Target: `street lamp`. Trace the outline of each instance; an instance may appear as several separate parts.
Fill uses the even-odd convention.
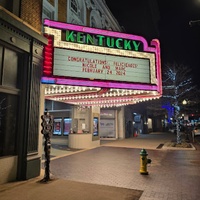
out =
[[[195,20],[193,21],[189,21],[189,26],[192,27],[198,25],[200,25],[200,20]]]
[[[184,99],[182,103],[184,105],[188,104],[186,103],[188,102]]]

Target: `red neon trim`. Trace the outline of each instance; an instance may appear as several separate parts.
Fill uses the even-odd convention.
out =
[[[43,56],[44,54],[43,69],[43,76],[52,76],[53,68],[53,40],[52,36],[50,36],[46,34],[43,35],[48,39],[48,43],[44,48],[44,52]]]

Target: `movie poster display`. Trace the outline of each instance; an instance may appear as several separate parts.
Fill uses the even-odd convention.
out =
[[[69,135],[71,127],[72,119],[70,118],[64,118],[64,122],[63,126],[64,124],[63,131],[63,135],[67,136],[68,135]]]
[[[54,124],[53,135],[61,135],[62,133],[61,126],[62,118],[54,118]]]
[[[98,117],[94,117],[93,120],[93,136],[98,136],[99,135],[98,128]]]

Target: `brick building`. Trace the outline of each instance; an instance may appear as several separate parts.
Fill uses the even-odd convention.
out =
[[[40,82],[43,57],[43,48],[47,41],[43,36],[41,32],[42,1],[26,0],[19,1],[17,0],[11,1],[0,1],[0,70],[0,142],[0,178],[1,176],[0,183],[3,183],[15,180],[22,180],[31,178],[39,175],[40,171],[40,158],[38,155],[38,137],[39,119],[38,121],[40,102]]]
[[[119,24],[108,8],[105,0],[100,1],[90,0],[14,0],[9,1],[3,0],[0,3],[0,98],[0,178],[0,184],[16,180],[24,180],[36,177],[40,174],[41,164],[41,159],[43,151],[42,146],[41,121],[40,117],[43,113],[45,108],[46,91],[50,90],[53,91],[54,86],[50,87],[41,82],[43,63],[43,53],[44,47],[49,42],[43,35],[44,29],[43,25],[44,19],[50,19],[56,21],[65,22],[78,25],[119,32],[126,32]],[[95,120],[102,115],[102,120],[108,124],[112,121],[115,125],[111,131],[115,131],[113,138],[125,137],[124,106],[119,108],[105,109],[100,114],[100,107],[92,107],[84,112],[92,113]],[[75,106],[72,111],[74,116],[80,116],[85,114],[79,108],[79,106]],[[90,128],[94,122],[89,119]],[[82,123],[81,126],[85,127],[86,123]],[[56,108],[61,108],[59,103]],[[52,107],[52,100],[50,103]]]

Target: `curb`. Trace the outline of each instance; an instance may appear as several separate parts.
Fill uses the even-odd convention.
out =
[[[187,143],[191,145],[191,149],[189,146],[189,148],[185,147],[186,148],[182,147],[173,147],[167,146],[172,142],[168,142],[163,145],[162,149],[169,150],[196,150],[196,149],[192,143]]]

